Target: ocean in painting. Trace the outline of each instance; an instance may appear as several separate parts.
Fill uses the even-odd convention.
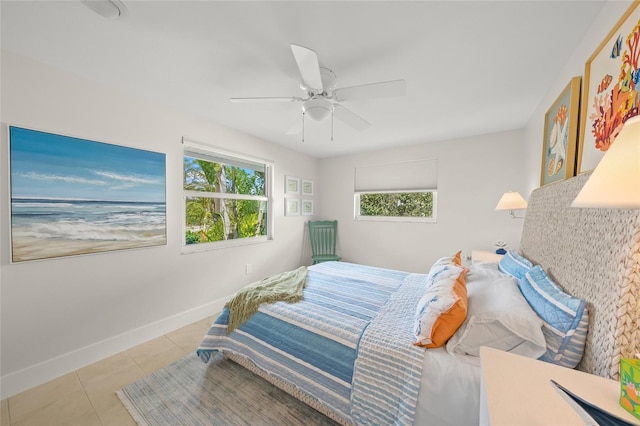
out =
[[[166,204],[161,202],[99,201],[47,199],[19,199],[12,199],[12,247],[13,261],[29,260],[90,253],[129,248],[152,246],[166,244]]]

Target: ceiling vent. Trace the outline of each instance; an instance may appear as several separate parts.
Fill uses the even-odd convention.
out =
[[[84,5],[99,15],[105,18],[111,18],[109,19],[117,18],[124,15],[126,11],[126,7],[121,1],[117,0],[80,0]]]

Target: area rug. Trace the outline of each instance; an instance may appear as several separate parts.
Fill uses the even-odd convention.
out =
[[[218,355],[205,364],[195,354],[186,357],[118,391],[117,395],[137,423],[142,426],[182,425],[337,425],[337,423],[232,361]]]

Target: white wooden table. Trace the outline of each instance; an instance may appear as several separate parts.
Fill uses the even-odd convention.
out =
[[[634,424],[640,425],[640,420],[633,416],[619,405],[620,387],[619,382],[575,370],[485,347],[480,349],[482,372],[480,425],[581,425],[585,424],[581,417],[563,398],[550,381],[552,379],[583,399]]]

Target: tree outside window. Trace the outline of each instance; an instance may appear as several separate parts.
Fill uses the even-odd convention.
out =
[[[268,207],[269,203],[267,186],[269,166],[265,164],[256,163],[239,158],[231,158],[214,153],[210,155],[185,151],[183,167],[183,182],[185,209],[185,245],[220,242],[222,241],[265,237],[269,236]]]
[[[365,220],[413,221],[419,221],[436,222],[435,211],[436,192],[431,190],[424,191],[370,192],[356,193],[356,219]]]

